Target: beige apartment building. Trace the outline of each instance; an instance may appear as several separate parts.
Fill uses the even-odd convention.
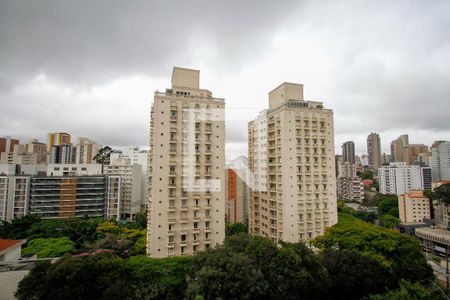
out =
[[[213,97],[210,91],[199,88],[199,70],[174,67],[172,77],[172,87],[163,92],[155,92],[151,113],[150,136],[148,225],[147,254],[153,257],[164,257],[176,255],[190,255],[196,252],[222,243],[224,239],[225,215],[225,171],[224,150],[225,146],[224,99]]]
[[[334,225],[337,221],[336,177],[335,170],[333,114],[331,109],[325,109],[322,102],[312,101],[305,101],[303,95],[303,84],[283,83],[269,93],[269,109],[261,113],[256,120],[250,122],[248,127],[249,137],[249,174],[252,179],[249,183],[249,233],[270,237],[274,241],[282,240],[288,242],[309,241],[322,234],[326,228]]]
[[[392,162],[403,162],[405,161],[403,157],[403,147],[407,146],[409,143],[409,136],[406,134],[402,135],[400,135],[397,139],[391,142],[391,158]]]
[[[407,165],[411,165],[415,162],[423,161],[424,159],[426,162],[429,155],[429,147],[423,144],[409,144],[405,146],[403,148],[403,161],[407,163]],[[425,159],[423,158],[419,159],[421,158],[418,157],[423,156],[427,157]]]
[[[430,219],[430,202],[429,198],[425,197],[423,190],[410,190],[409,192],[403,195],[398,195],[399,213],[400,219],[402,223],[420,223],[424,221],[424,219]]]

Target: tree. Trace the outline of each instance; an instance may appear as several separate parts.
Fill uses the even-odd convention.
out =
[[[136,228],[146,229],[147,227],[147,210],[142,210],[136,214],[134,218],[134,224],[138,227]]]
[[[115,299],[128,298],[132,293],[131,285],[128,280],[129,275],[123,265],[123,260],[111,254],[98,254],[96,255],[78,257],[66,256],[54,264],[46,263],[37,265],[19,284],[16,296],[19,299],[75,299]]]
[[[429,300],[446,299],[445,294],[443,295],[436,290],[434,293],[427,289],[419,283],[413,283],[405,280],[401,280],[399,289],[391,291],[383,295],[378,295],[370,296],[369,300],[402,300],[406,299],[415,300]]]
[[[387,287],[395,286],[392,276],[386,269],[382,268],[380,264],[371,258],[346,250],[340,251],[327,249],[321,253],[322,261],[329,274],[331,285],[328,290],[331,299],[353,300],[362,299],[365,295],[372,294],[383,293]]]
[[[386,228],[388,228],[392,229],[396,227],[400,224],[400,219],[389,214],[387,214],[380,217],[380,225]]]
[[[417,281],[432,278],[433,274],[422,253],[420,245],[414,237],[368,223],[359,220],[350,215],[340,214],[338,223],[332,227],[327,229],[325,234],[319,237],[313,242],[315,246],[323,251],[328,250],[333,250],[340,251],[347,250],[356,254],[370,258],[380,264],[380,266],[390,272],[394,277],[394,282],[398,282],[402,279],[413,281]]]
[[[159,259],[151,258],[144,256],[135,256],[125,260],[125,267],[130,275],[130,278],[136,287],[136,299],[182,299],[184,295],[187,286],[186,279],[192,263],[192,257],[172,257]]]
[[[64,254],[69,253],[73,253],[75,249],[75,243],[71,241],[68,237],[60,237],[58,238],[40,238],[32,240],[28,242],[26,247],[22,251],[22,255],[26,256],[36,254],[38,258],[50,258],[62,256]]]
[[[380,216],[391,213],[392,214],[397,214],[392,216],[397,217],[398,217],[398,197],[395,195],[380,195],[380,201],[378,205],[378,209],[379,213]]]
[[[29,214],[19,218],[14,218],[11,222],[1,221],[0,226],[0,237],[8,239],[24,239],[28,238],[27,232],[31,227],[34,224],[40,221],[40,218],[34,215]]]
[[[247,233],[248,231],[247,225],[246,225],[242,223],[235,223],[233,224],[226,224],[225,231],[226,236],[231,236],[240,233]]]
[[[102,165],[102,172],[103,170],[103,166],[105,165],[109,165],[110,163],[110,155],[112,151],[113,151],[111,147],[107,146],[103,146],[99,151],[94,157],[93,159],[98,163]]]
[[[234,252],[224,247],[217,247],[217,248],[197,254],[194,258],[193,263],[192,270],[188,278],[188,286],[186,292],[187,298],[192,299],[198,295],[202,295],[206,299],[261,299],[266,292],[268,284],[260,270],[255,266],[250,258],[243,253]]]
[[[434,189],[434,196],[441,201],[446,202],[444,203],[450,204],[450,183],[448,183],[443,185],[442,185]]]

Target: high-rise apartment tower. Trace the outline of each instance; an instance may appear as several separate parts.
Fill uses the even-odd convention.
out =
[[[224,150],[225,146],[224,99],[213,97],[210,91],[199,88],[199,70],[174,67],[172,77],[172,87],[164,93],[155,92],[151,114],[149,168],[149,187],[147,254],[153,257],[164,257],[176,255],[188,255],[222,243],[224,239],[225,215],[225,171]]]

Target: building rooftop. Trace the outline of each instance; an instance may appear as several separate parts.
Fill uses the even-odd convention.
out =
[[[16,240],[0,239],[0,254],[4,251],[12,247],[18,246],[23,244],[26,242],[23,240]]]
[[[423,238],[424,238],[437,242],[442,243],[446,245],[450,245],[450,231],[442,229],[429,227],[422,227],[424,228],[420,228],[416,229],[416,236]]]

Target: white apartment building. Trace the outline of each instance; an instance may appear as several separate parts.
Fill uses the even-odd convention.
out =
[[[26,215],[29,211],[28,202],[30,182],[30,176],[17,176],[14,175],[10,176],[0,176],[0,221],[11,221],[12,219],[22,217]]]
[[[424,219],[430,219],[431,217],[430,201],[429,198],[425,197],[423,191],[419,190],[410,190],[409,192],[403,195],[399,195],[398,200],[399,212],[399,216],[402,223],[420,223],[424,222]]]
[[[172,77],[172,86],[165,93],[155,92],[151,113],[150,136],[149,187],[147,254],[153,257],[164,257],[176,255],[188,255],[222,243],[225,235],[225,144],[224,99],[214,97],[210,91],[199,88],[199,70],[174,67]]]
[[[379,168],[379,183],[380,193],[385,194],[402,195],[407,193],[411,190],[423,190],[427,188],[431,188],[431,181],[428,174],[432,170],[428,167],[421,167],[417,165],[408,165],[403,162],[393,162],[388,166],[383,166]]]
[[[128,160],[131,165],[140,165],[142,174],[141,179],[142,177],[141,185],[142,189],[141,193],[142,197],[141,206],[144,207],[147,205],[148,199],[148,161],[149,151],[141,149],[137,146],[134,146],[123,149],[119,152],[115,152],[111,153],[110,158],[111,163],[113,164],[117,161],[122,160]]]
[[[104,165],[104,175],[120,177],[120,219],[131,220],[135,214],[139,212],[143,208],[142,187],[142,166],[138,165],[132,165],[126,160],[117,160],[109,165]]]
[[[249,122],[249,173],[253,173],[253,180],[250,185],[249,198],[249,233],[270,237],[274,241],[282,240],[288,242],[308,241],[324,233],[325,229],[337,223],[336,179],[335,168],[334,143],[333,112],[329,109],[325,109],[322,102],[312,101],[305,101],[303,97],[303,85],[291,83],[283,83],[269,93],[269,109],[261,114],[253,121]]]
[[[432,168],[432,173],[433,181],[450,180],[450,141],[437,141],[432,144],[431,150],[431,155],[429,158],[430,167]]]

